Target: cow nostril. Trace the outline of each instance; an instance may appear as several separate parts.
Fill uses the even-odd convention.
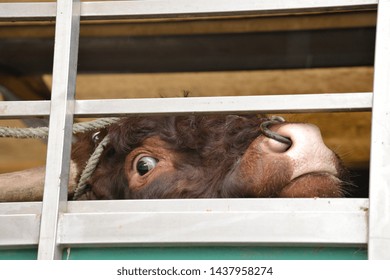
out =
[[[284,143],[273,139],[269,139],[266,143],[265,145],[267,146],[268,150],[269,151],[275,153],[283,153],[289,150],[291,146],[292,145],[286,144]]]
[[[273,116],[268,120],[261,123],[260,128],[261,132],[267,137],[274,140],[279,142],[285,145],[287,145],[287,149],[285,149],[285,151],[292,146],[292,142],[290,138],[285,136],[283,136],[269,129],[269,126],[276,124],[283,123],[284,119],[281,117],[277,116]]]

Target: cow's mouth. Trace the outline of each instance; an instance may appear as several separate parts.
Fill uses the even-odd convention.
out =
[[[328,172],[313,172],[309,173],[303,174],[289,182],[279,193],[279,197],[321,197],[326,198],[343,197],[343,188],[342,190],[343,181],[333,174]]]

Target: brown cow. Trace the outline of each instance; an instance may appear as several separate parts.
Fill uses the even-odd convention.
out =
[[[246,115],[242,116],[233,115],[201,116],[129,117],[97,133],[93,132],[77,136],[79,140],[73,145],[72,160],[81,171],[98,142],[108,133],[111,140],[103,153],[96,170],[87,183],[88,189],[81,199],[205,198],[268,197],[339,197],[343,195],[347,174],[339,159],[323,142],[318,128],[308,124],[283,123],[272,125],[269,129],[292,140],[290,145],[265,137],[260,128],[260,124],[266,120],[263,116]]]
[[[252,197],[342,197],[348,184],[347,173],[340,160],[323,142],[319,129],[313,125],[290,123],[272,123],[267,130],[263,127],[270,120],[262,116],[246,115],[242,116],[234,115],[198,116],[182,116],[128,117],[104,130],[77,135],[78,141],[73,145],[69,191],[71,199],[75,186],[88,159],[101,139],[108,134],[111,141],[106,147],[94,172],[87,182],[87,189],[79,199],[205,198]],[[30,170],[0,175],[0,201],[42,200],[44,174],[44,167]]]

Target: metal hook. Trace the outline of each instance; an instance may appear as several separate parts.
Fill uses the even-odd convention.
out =
[[[96,147],[99,143],[101,140],[101,131],[96,131],[98,132],[93,133],[91,137],[92,140],[95,145],[95,149]]]
[[[272,116],[269,120],[262,122],[260,126],[261,132],[267,137],[290,146],[292,145],[292,142],[290,138],[283,136],[275,132],[271,131],[268,127],[271,125],[285,122],[285,121],[282,117],[278,116]]]

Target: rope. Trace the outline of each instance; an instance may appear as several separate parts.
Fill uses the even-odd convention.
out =
[[[93,173],[94,172],[106,145],[108,144],[110,140],[108,135],[106,135],[96,148],[88,160],[84,169],[81,174],[78,184],[74,192],[73,200],[77,200],[85,191],[87,187],[86,183]],[[18,128],[0,127],[0,137],[9,137],[26,139],[27,138],[34,138],[38,139],[43,138],[47,138],[49,130],[48,127],[29,128]],[[91,121],[73,124],[73,134],[80,133],[84,133],[90,131],[104,128],[114,123],[118,122],[121,118],[102,118]]]
[[[0,127],[0,137],[4,137],[23,138],[21,139],[29,138],[40,139],[47,138],[48,132],[48,127],[27,128],[18,128]]]
[[[18,128],[0,127],[0,137],[5,137],[20,138],[24,139],[26,138],[43,139],[48,137],[48,133],[49,131],[48,127],[26,128]],[[96,120],[73,124],[73,134],[79,133],[83,133],[94,130],[104,128],[114,123],[118,122],[120,118],[102,118]]]
[[[95,170],[100,159],[100,157],[105,147],[109,142],[110,140],[108,135],[106,135],[96,148],[88,160],[86,165],[82,173],[77,186],[75,189],[74,193],[73,200],[75,200],[79,199],[81,195],[86,191],[87,186],[86,182],[91,176]]]
[[[102,118],[87,122],[77,123],[73,125],[73,132],[74,134],[79,133],[83,133],[94,130],[104,128],[111,125],[112,124],[117,122],[121,119],[120,118],[116,118],[112,117],[113,118]]]

